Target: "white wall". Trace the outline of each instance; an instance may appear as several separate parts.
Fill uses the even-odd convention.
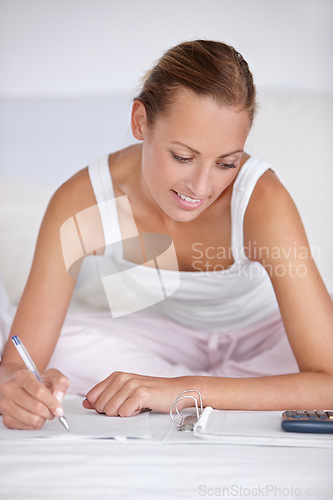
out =
[[[37,95],[99,94],[122,90],[133,91],[142,75],[167,48],[186,39],[201,38],[219,39],[235,46],[249,62],[259,86],[328,92],[333,90],[333,67],[332,60],[333,32],[332,28],[333,10],[333,0],[167,0],[163,2],[155,0],[0,0],[0,59],[1,65],[0,96]]]
[[[219,39],[235,46],[249,62],[258,86],[260,107],[248,144],[248,152],[271,162],[293,197],[300,211],[312,246],[320,248],[319,268],[333,292],[333,241],[332,224],[333,202],[332,194],[333,168],[331,151],[333,124],[333,0],[164,0],[0,0],[0,176],[19,177],[21,181],[47,181],[55,187],[98,156],[125,146],[131,141],[129,119],[131,99],[143,74],[167,48],[184,40],[199,38]],[[18,197],[15,188],[6,195],[14,200]],[[27,187],[27,196],[34,192]]]

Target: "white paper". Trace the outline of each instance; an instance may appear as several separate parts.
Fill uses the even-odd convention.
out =
[[[149,412],[144,412],[132,417],[109,417],[104,414],[100,414],[93,410],[87,410],[82,405],[83,398],[78,396],[66,396],[63,402],[64,412],[70,428],[70,433],[66,430],[57,418],[50,421],[46,421],[43,427],[39,430],[20,430],[8,429],[1,420],[0,425],[0,440],[22,439],[29,438],[74,439],[91,439],[111,438],[119,440],[125,440],[129,438],[151,438],[152,434],[149,422]]]
[[[207,407],[194,427],[194,436],[220,443],[231,444],[245,444],[258,445],[281,446],[291,446],[333,448],[333,434],[327,434],[290,432],[284,431],[281,427],[282,411],[251,411],[217,410]]]

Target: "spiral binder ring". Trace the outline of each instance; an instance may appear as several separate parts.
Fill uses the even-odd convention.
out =
[[[173,423],[177,426],[180,431],[192,431],[194,425],[198,420],[200,416],[203,411],[202,399],[201,394],[198,390],[194,389],[189,389],[191,390],[186,390],[180,393],[172,404],[170,408],[170,416]],[[178,402],[187,398],[192,399],[195,403],[195,414],[186,416],[181,413],[177,406]],[[196,392],[199,397],[199,406],[196,398],[192,395],[183,395],[190,392]],[[173,412],[174,408],[179,419],[178,420],[174,417]]]

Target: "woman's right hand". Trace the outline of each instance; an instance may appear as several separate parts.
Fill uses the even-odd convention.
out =
[[[45,420],[52,420],[55,416],[59,417],[64,414],[61,404],[63,398],[69,386],[69,379],[59,371],[55,369],[48,369],[42,376],[45,385],[38,381],[34,374],[25,369],[21,369],[14,372],[12,376],[0,384],[0,412],[3,418],[3,422],[8,428],[17,429],[38,429],[44,424]]]
[[[37,429],[48,419],[52,419],[57,408],[61,407],[55,396],[61,397],[68,389],[69,381],[60,372],[49,370],[44,378],[47,388],[25,369],[20,369],[23,364],[10,338],[18,333],[36,365],[44,371],[49,363],[59,338],[76,283],[76,276],[70,276],[69,269],[74,267],[77,274],[84,257],[91,254],[85,252],[81,246],[76,244],[82,230],[90,248],[98,249],[97,253],[103,251],[103,231],[97,211],[80,229],[76,229],[76,215],[89,208],[96,206],[96,201],[92,190],[87,167],[60,186],[52,197],[48,205],[40,227],[31,269],[18,306],[4,351],[1,355],[0,378],[0,412],[7,427],[19,429]]]

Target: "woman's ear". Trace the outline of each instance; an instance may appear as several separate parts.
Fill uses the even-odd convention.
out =
[[[135,100],[132,107],[131,122],[131,126],[133,135],[137,140],[142,141],[144,138],[144,134],[146,126],[147,120],[145,107],[143,103],[139,100]]]

